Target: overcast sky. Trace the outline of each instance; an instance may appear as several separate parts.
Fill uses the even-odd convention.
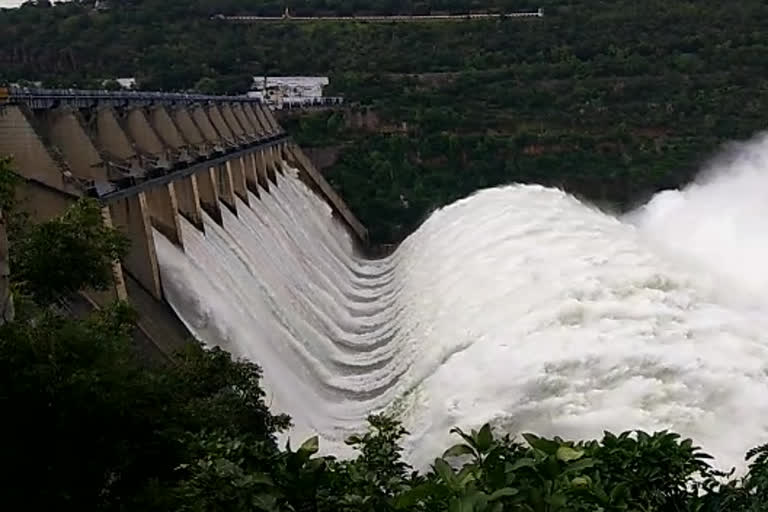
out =
[[[27,0],[0,0],[0,8],[7,7],[16,7],[22,4],[22,3]],[[61,0],[52,0],[55,2]]]

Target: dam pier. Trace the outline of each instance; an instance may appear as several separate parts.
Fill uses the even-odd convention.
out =
[[[20,203],[35,221],[45,221],[60,214],[81,197],[93,197],[101,202],[104,222],[118,228],[130,240],[130,251],[123,261],[114,266],[112,290],[106,291],[83,290],[84,307],[98,307],[116,298],[127,300],[139,313],[139,338],[166,356],[187,341],[189,333],[168,305],[163,292],[154,237],[155,230],[183,250],[185,241],[180,224],[182,217],[204,233],[204,214],[221,225],[223,208],[238,216],[238,203],[246,205],[270,192],[287,166],[297,170],[301,181],[327,202],[360,248],[367,243],[367,232],[300,149],[278,124],[270,110],[257,99],[241,96],[217,96],[136,92],[24,89],[10,89],[0,99],[0,155],[12,156],[14,170],[21,176]]]

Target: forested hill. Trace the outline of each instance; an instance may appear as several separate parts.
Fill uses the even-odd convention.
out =
[[[724,69],[768,65],[763,58],[768,7],[762,0],[744,0],[736,3],[708,0],[689,2],[614,0],[437,1],[415,11],[509,11],[544,8],[544,19],[476,21],[469,23],[406,25],[341,24],[305,25],[294,24],[230,25],[209,18],[216,13],[281,14],[284,2],[249,0],[111,0],[109,11],[94,11],[92,2],[69,2],[46,8],[32,6],[0,12],[0,57],[3,79],[47,79],[64,83],[107,76],[140,76],[147,87],[171,89],[190,88],[203,76],[229,78],[266,71],[273,74],[348,72],[352,71],[417,73],[512,68],[522,77],[561,78],[595,76],[632,76],[653,71],[695,72],[705,67]],[[306,0],[289,5],[297,13],[406,12],[405,1],[367,0]]]
[[[506,12],[544,8],[544,18],[420,24],[329,23],[234,25],[210,19],[214,13],[280,14],[284,3],[241,0],[111,0],[109,11],[97,12],[90,5],[73,3],[0,12],[0,79],[44,79],[48,85],[88,85],[87,79],[136,75],[144,88],[242,93],[256,74],[330,74],[333,92],[371,107],[376,122],[361,130],[339,114],[300,120],[289,127],[303,145],[333,145],[339,159],[326,173],[370,230],[374,241],[398,241],[433,209],[484,186],[519,181],[561,186],[585,198],[627,209],[658,189],[684,184],[722,141],[746,137],[764,128],[768,103],[768,4],[762,0],[719,1],[589,0],[392,2],[367,0],[308,0],[288,3],[296,14],[492,10]]]

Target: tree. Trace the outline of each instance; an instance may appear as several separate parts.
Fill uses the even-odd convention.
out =
[[[93,199],[82,199],[74,205],[60,217],[38,225],[32,225],[23,233],[11,240],[11,265],[13,269],[13,278],[18,292],[30,296],[38,304],[49,304],[62,296],[85,288],[104,289],[112,283],[112,264],[127,253],[127,240],[118,232],[104,225],[101,206]]]
[[[194,85],[194,90],[202,94],[207,94],[211,95],[216,94],[219,89],[219,86],[215,79],[208,77],[203,77]]]
[[[10,284],[10,270],[8,252],[7,232],[5,218],[1,209],[0,212],[0,325],[13,320],[14,314],[14,307]]]
[[[116,80],[115,79],[111,79],[103,82],[102,88],[109,91],[119,91],[123,89],[122,85]]]
[[[125,252],[126,242],[118,232],[102,223],[101,207],[91,199],[78,202],[59,217],[37,225],[20,221],[9,234],[13,288],[23,298],[24,312],[0,327],[0,406],[4,413],[3,430],[5,442],[0,477],[4,483],[4,503],[11,507],[38,510],[61,508],[85,510],[161,510],[173,507],[178,465],[193,459],[197,444],[189,441],[211,429],[227,435],[242,435],[261,444],[265,457],[277,453],[274,434],[290,425],[287,416],[271,414],[264,402],[260,368],[252,363],[234,360],[221,350],[204,350],[194,342],[170,364],[147,364],[132,345],[134,314],[128,305],[117,302],[82,318],[69,317],[55,304],[65,304],[71,295],[84,287],[99,288],[110,283],[112,263]],[[0,200],[7,212],[13,213],[12,175],[5,159],[0,177]]]

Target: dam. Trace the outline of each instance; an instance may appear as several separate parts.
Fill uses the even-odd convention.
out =
[[[718,467],[741,466],[745,450],[763,442],[768,430],[762,419],[768,414],[768,300],[767,237],[761,223],[768,212],[768,138],[759,138],[714,165],[705,179],[684,190],[662,192],[630,215],[609,215],[559,190],[533,185],[512,185],[483,190],[436,211],[387,258],[365,258],[366,232],[263,106],[249,99],[140,94],[122,97],[67,91],[14,97],[0,108],[0,153],[13,154],[31,211],[39,218],[51,217],[82,194],[102,200],[105,220],[122,229],[132,241],[132,253],[115,268],[115,289],[105,296],[85,290],[94,306],[117,295],[130,301],[140,313],[139,327],[145,343],[166,355],[190,335],[262,364],[270,407],[293,416],[292,441],[318,432],[323,450],[344,455],[344,437],[363,428],[366,415],[380,410],[396,415],[411,433],[405,442],[405,457],[416,466],[424,467],[449,444],[450,427],[475,428],[484,423],[514,434],[525,431],[583,439],[632,428],[677,430],[717,457]]]
[[[104,221],[120,229],[131,242],[129,255],[114,270],[114,287],[109,293],[84,291],[82,296],[93,306],[118,298],[127,300],[140,312],[139,334],[147,348],[167,356],[184,344],[189,334],[168,307],[164,298],[154,238],[164,236],[180,247],[184,246],[181,218],[204,231],[204,217],[221,224],[223,214],[238,216],[237,209],[270,194],[286,165],[290,165],[297,177],[332,206],[335,218],[347,226],[359,250],[367,244],[367,231],[280,126],[269,109],[253,98],[179,94],[11,88],[0,99],[0,154],[12,156],[14,168],[23,177],[22,203],[33,219],[41,222],[59,214],[80,197],[94,197],[102,201]]]

